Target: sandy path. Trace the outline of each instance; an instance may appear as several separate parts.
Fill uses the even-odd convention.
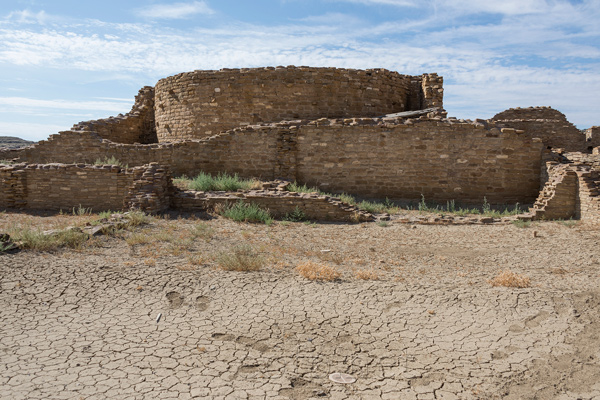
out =
[[[210,240],[199,240],[193,252],[204,254],[244,241],[261,250],[269,265],[258,272],[228,272],[205,266],[190,268],[184,255],[160,253],[149,262],[147,250],[131,249],[123,240],[107,239],[99,249],[48,255],[25,252],[0,258],[2,323],[0,327],[0,398],[15,399],[169,399],[208,398],[455,399],[600,398],[600,252],[598,231],[546,222],[525,230],[512,226],[416,226],[393,224],[386,228],[375,225],[241,225],[220,219],[208,222],[216,232]],[[319,283],[301,278],[292,268],[305,258],[329,263],[344,273],[342,281]],[[525,289],[493,287],[486,281],[507,267],[530,277],[533,285]],[[342,385],[329,382],[329,373],[346,372],[358,378],[354,384]],[[382,279],[363,281],[353,277],[355,268],[374,268]],[[183,230],[190,221],[160,222]]]

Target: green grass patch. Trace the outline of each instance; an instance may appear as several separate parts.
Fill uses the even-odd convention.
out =
[[[124,168],[128,168],[128,164],[126,164],[122,162],[114,156],[109,157],[111,158],[107,157],[103,158],[105,159],[99,158],[95,160],[94,165],[113,165],[118,166]]]
[[[244,190],[248,190],[256,186],[259,182],[254,179],[245,179],[241,178],[236,174],[231,175],[223,173],[213,176],[206,173],[202,172],[193,178],[181,177],[174,179],[176,185],[182,187],[186,187],[187,189],[201,191],[236,191],[240,189]]]
[[[531,221],[520,220],[516,220],[512,222],[514,226],[515,226],[519,228],[529,228],[531,225]]]
[[[232,220],[239,222],[266,223],[265,224],[269,225],[274,221],[269,212],[269,211],[261,208],[257,205],[253,203],[245,203],[240,201],[232,205],[228,205],[221,211],[221,215]]]

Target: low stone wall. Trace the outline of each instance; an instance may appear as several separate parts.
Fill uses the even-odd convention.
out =
[[[221,192],[213,193],[193,191],[180,191],[175,194],[172,201],[173,208],[184,211],[202,211],[212,209],[218,206],[230,205],[240,201],[248,204],[253,203],[264,209],[268,209],[273,217],[280,218],[298,209],[304,212],[307,218],[312,220],[329,221],[359,222],[373,220],[372,215],[343,202],[337,198],[315,194],[287,192],[279,192],[262,190],[260,191],[252,191],[231,193]]]
[[[128,144],[139,143],[143,144],[158,142],[157,138],[154,113],[154,88],[147,86],[140,90],[135,99],[134,105],[129,113],[115,117],[111,117],[104,119],[80,122],[71,128],[72,131],[82,131],[95,133],[102,138],[117,143],[124,143]]]
[[[153,213],[163,211],[170,206],[170,178],[167,171],[156,164],[127,169],[109,165],[97,166],[82,164],[19,164],[7,166],[0,166],[0,209],[65,210],[82,207],[95,211],[118,210],[134,208]]]
[[[0,208],[19,208],[49,210],[68,210],[79,207],[90,208],[95,211],[108,210],[123,210],[123,200],[127,191],[132,182],[133,174],[114,166],[90,166],[82,164],[19,164],[0,168],[0,173],[3,183]]]
[[[455,200],[462,203],[482,204],[484,196],[491,204],[533,203],[539,191],[542,142],[513,129],[499,129],[493,124],[437,118],[357,118],[352,119],[322,119],[314,121],[294,121],[239,128],[205,139],[152,145],[125,145],[103,140],[93,133],[79,132],[64,132],[18,153],[21,160],[36,163],[81,161],[90,163],[106,157],[114,157],[131,167],[154,162],[168,166],[173,176],[197,174],[201,171],[213,174],[224,172],[269,180],[281,178],[319,187],[325,191],[337,193],[345,192],[368,198],[386,198],[404,201],[420,200],[423,194],[428,202]]]

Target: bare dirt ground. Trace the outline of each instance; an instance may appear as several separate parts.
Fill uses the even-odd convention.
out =
[[[219,218],[208,221],[158,219],[121,237],[102,237],[93,247],[45,254],[28,251],[0,256],[0,372],[0,399],[186,399],[191,398],[272,399],[587,399],[600,398],[600,231],[589,226],[542,222],[523,229],[514,225],[464,226],[433,226],[392,223],[386,227],[373,223],[351,225],[276,222],[273,226],[241,224]],[[251,245],[265,265],[257,272],[226,271],[218,268],[219,255],[232,253],[239,244]],[[341,273],[341,279],[329,282],[312,281],[300,276],[295,267],[308,260],[333,267]],[[507,268],[531,278],[530,288],[493,287],[488,281]],[[355,383],[338,385],[327,378],[336,371],[354,375]],[[17,214],[0,217],[0,232],[6,223]]]

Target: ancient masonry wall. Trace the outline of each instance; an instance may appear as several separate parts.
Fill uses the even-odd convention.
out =
[[[500,125],[524,131],[533,137],[541,138],[546,147],[555,149],[560,148],[566,151],[573,152],[590,152],[589,145],[584,134],[566,119],[565,115],[560,112],[549,107],[531,107],[527,108],[511,108],[495,115],[492,120]]]
[[[0,168],[0,174],[4,183],[0,203],[0,208],[19,208],[53,210],[67,210],[80,206],[96,210],[119,210],[123,208],[123,199],[128,188],[131,184],[133,176],[115,166],[89,166],[73,164],[69,165],[59,164],[40,165],[36,164],[21,164]]]
[[[547,166],[549,178],[544,187],[541,191],[532,209],[534,219],[568,219],[578,217],[578,186],[579,184],[577,174],[570,164],[558,164],[550,161]]]
[[[145,144],[157,142],[154,113],[154,88],[147,86],[140,90],[135,99],[134,105],[129,113],[115,117],[111,117],[104,119],[80,122],[71,128],[72,131],[94,132],[104,139],[119,143],[131,144],[138,143]]]
[[[374,117],[397,112],[443,106],[443,78],[431,73],[420,76],[408,76],[382,69],[360,70],[331,68],[289,67],[246,69],[223,69],[219,71],[196,71],[177,75],[160,80],[155,87],[155,115],[158,139],[162,142],[178,139],[197,139],[207,137],[240,126],[294,119],[306,119],[352,117]]]
[[[586,142],[587,148],[588,150],[599,147],[600,145],[600,126],[595,126],[588,128],[586,131]]]
[[[173,208],[188,211],[193,211],[213,209],[218,205],[224,206],[234,204],[238,202],[253,203],[264,209],[268,209],[273,217],[279,218],[298,209],[302,210],[308,219],[326,221],[340,221],[353,222],[368,221],[373,219],[372,215],[347,204],[336,198],[315,194],[284,192],[262,190],[258,191],[239,192],[232,194],[221,193],[217,194],[193,191],[180,191],[175,194],[172,201]]]
[[[302,125],[284,123],[240,128],[202,140],[150,145],[124,145],[102,140],[96,135],[82,132],[66,132],[20,152],[21,160],[33,163],[88,161],[113,156],[132,167],[153,162],[168,166],[173,176],[194,175],[201,171],[215,174],[220,172],[237,173],[243,177],[257,177],[267,180],[281,178],[317,186],[333,193],[345,192],[364,197],[404,200],[419,200],[422,194],[429,201],[455,200],[459,202],[482,204],[484,196],[492,204],[532,203],[538,195],[542,146],[541,141],[508,128],[501,130],[492,125],[437,119],[420,119],[404,120],[388,118],[370,119],[322,119]]]
[[[136,208],[149,212],[162,212],[170,206],[170,179],[165,170],[155,164],[129,169],[109,165],[99,166],[80,164],[18,164],[9,166],[0,166],[0,209],[15,209],[68,210],[80,207],[89,208],[96,211]]]

